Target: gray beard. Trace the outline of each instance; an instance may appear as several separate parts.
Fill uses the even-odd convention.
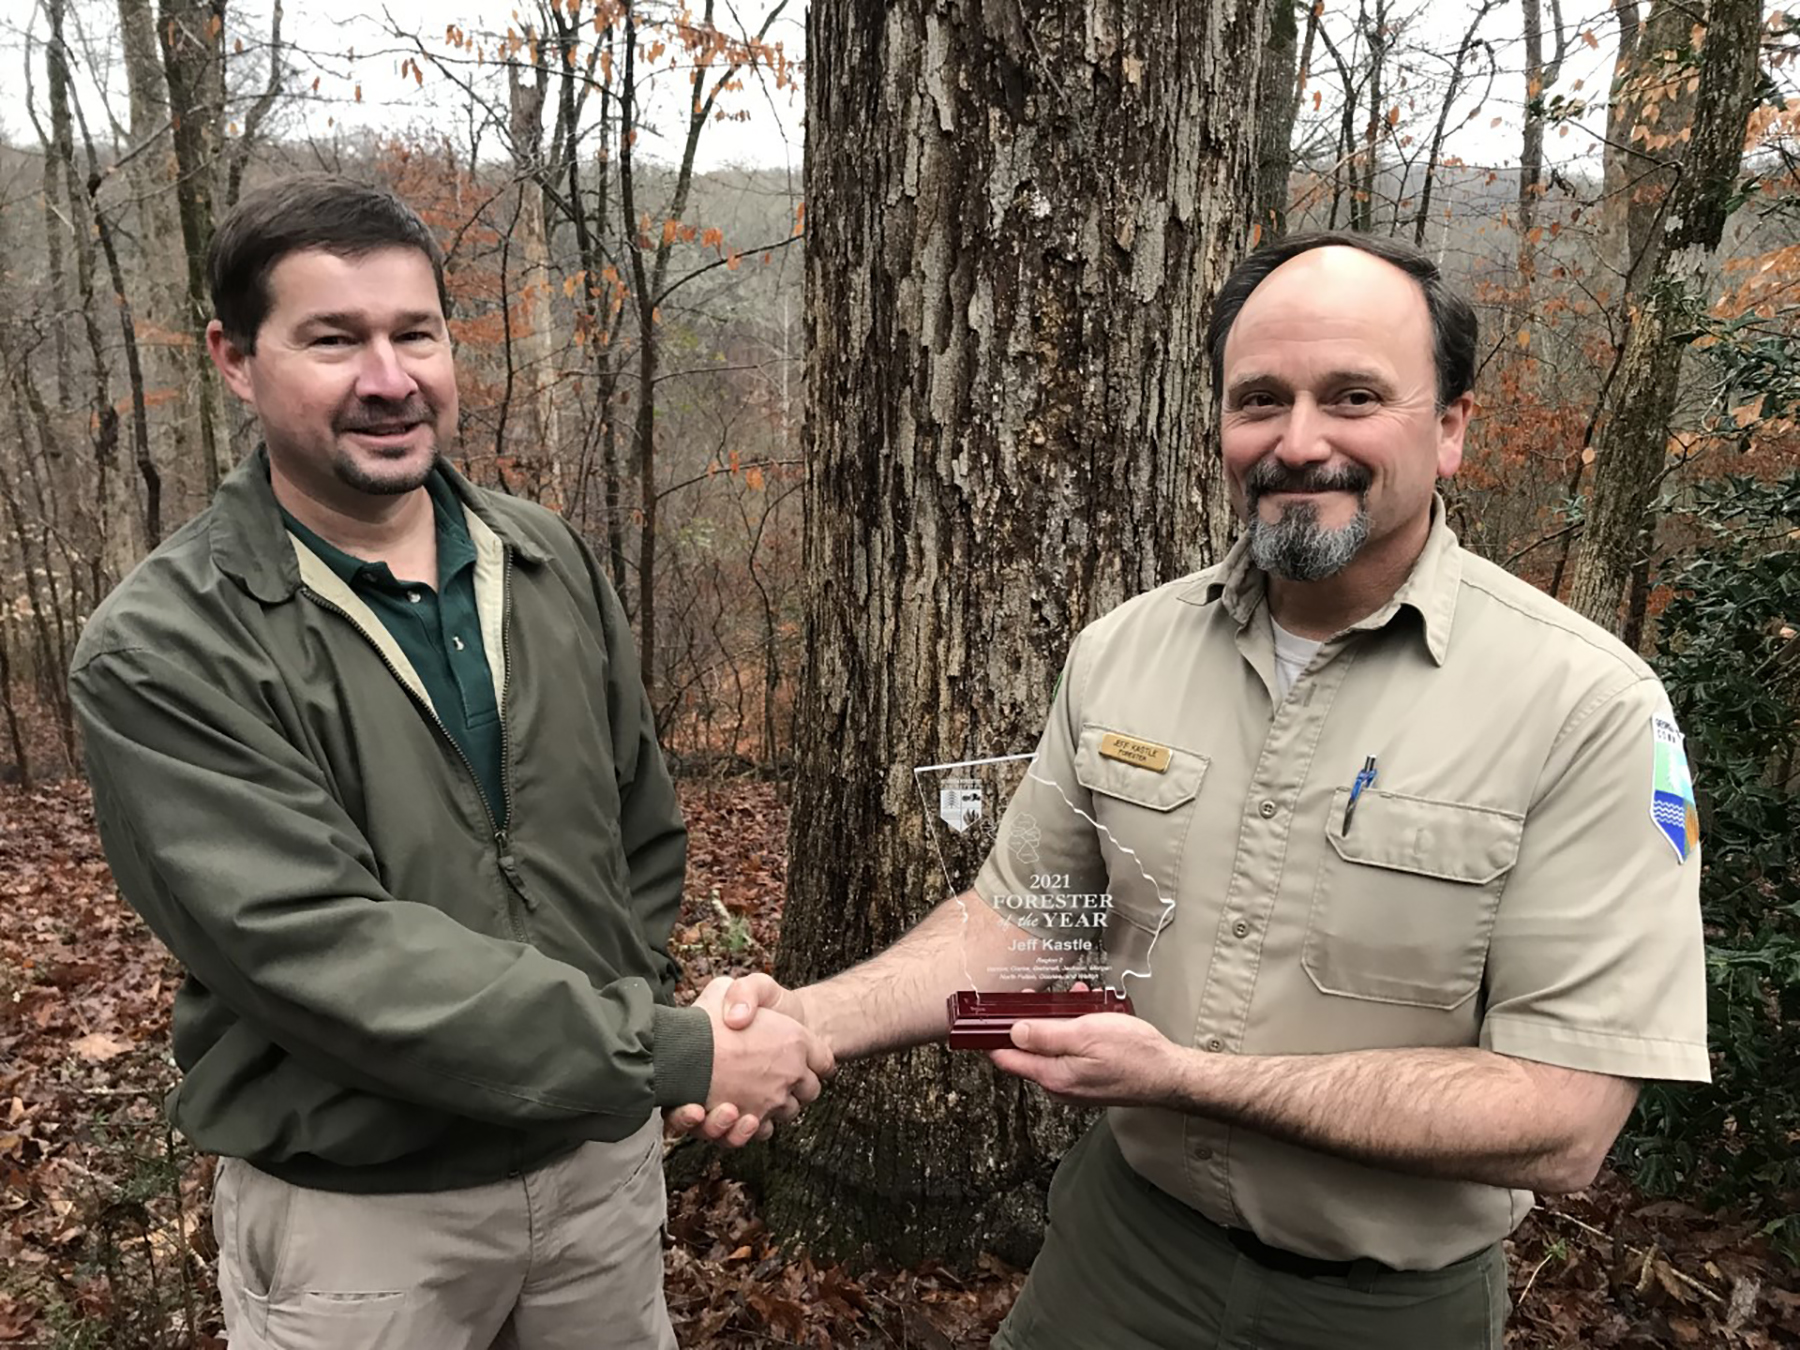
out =
[[[1321,527],[1314,504],[1303,502],[1288,506],[1274,524],[1263,521],[1252,503],[1247,529],[1248,546],[1252,563],[1267,573],[1297,582],[1323,581],[1342,571],[1366,543],[1370,531],[1366,503],[1359,495],[1357,513],[1350,523],[1334,530]]]

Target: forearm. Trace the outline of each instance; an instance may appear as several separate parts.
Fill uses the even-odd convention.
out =
[[[957,990],[976,988],[986,991],[1032,987],[1020,976],[994,977],[990,972],[1016,966],[1007,956],[1020,931],[971,891],[940,904],[898,942],[876,956],[836,976],[802,990],[807,1024],[825,1039],[840,1061],[942,1039],[947,1032],[946,999]]]
[[[1278,1139],[1395,1171],[1556,1193],[1582,1188],[1590,1182],[1636,1097],[1630,1082],[1539,1065],[1474,1048],[1376,1050],[1319,1055],[1228,1056],[1177,1048],[1172,1102],[1179,1109],[1245,1127]]]

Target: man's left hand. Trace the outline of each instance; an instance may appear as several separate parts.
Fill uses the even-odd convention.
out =
[[[1066,1020],[1029,1020],[1016,1023],[1012,1030],[1013,1048],[989,1051],[991,1060],[1004,1071],[1032,1080],[1058,1099],[1081,1104],[1175,1106],[1179,1100],[1183,1053],[1145,1020],[1123,1013],[1099,1013]]]

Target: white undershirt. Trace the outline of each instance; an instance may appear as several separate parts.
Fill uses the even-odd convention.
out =
[[[1276,680],[1278,700],[1283,700],[1322,644],[1320,640],[1306,639],[1290,632],[1274,621],[1271,615],[1270,622],[1273,635],[1276,660]]]

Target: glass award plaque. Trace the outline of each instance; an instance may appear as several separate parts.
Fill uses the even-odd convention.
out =
[[[964,986],[947,999],[949,1046],[959,1050],[1009,1047],[1012,1023],[1024,1019],[1076,1017],[1097,1012],[1132,1012],[1123,977],[1148,972],[1129,970],[1112,929],[1119,924],[1107,886],[1087,884],[1056,867],[1056,841],[1070,831],[1095,832],[1096,826],[1038,766],[1037,755],[1021,754],[918,767],[914,771],[932,849],[949,892],[963,910]],[[969,897],[991,856],[979,898]]]

